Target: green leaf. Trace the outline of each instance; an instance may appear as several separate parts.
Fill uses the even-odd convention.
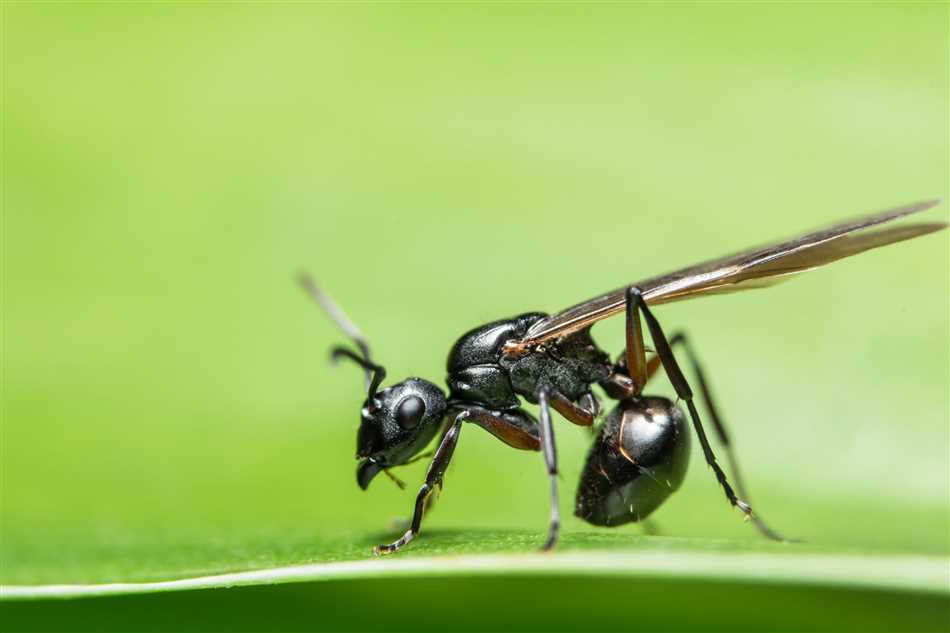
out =
[[[947,236],[932,236],[862,255],[771,290],[657,307],[665,330],[689,329],[726,417],[756,511],[798,544],[766,543],[728,505],[697,449],[684,485],[654,516],[656,537],[633,525],[597,531],[572,516],[572,499],[591,434],[557,420],[564,539],[556,555],[536,554],[550,509],[541,456],[512,450],[477,428],[465,427],[441,496],[416,542],[393,558],[373,559],[371,546],[394,538],[410,511],[424,462],[397,471],[411,486],[402,492],[380,477],[366,493],[355,486],[354,436],[363,395],[359,371],[325,362],[340,334],[292,283],[296,270],[309,269],[364,331],[393,380],[413,374],[441,382],[447,349],[469,327],[525,311],[559,309],[631,281],[871,210],[947,194],[947,5],[656,4],[243,4],[3,3],[2,427],[0,431],[0,580],[4,630],[358,629],[945,630],[950,557]],[[599,345],[616,354],[623,346],[622,322],[614,318],[593,329]],[[945,206],[927,213],[927,222],[946,218]],[[660,378],[649,391],[672,395]]]
[[[744,546],[718,541],[641,537],[622,547],[620,539],[594,534],[571,534],[556,555],[530,552],[539,535],[481,531],[458,533],[437,531],[421,541],[411,555],[316,563],[156,582],[4,587],[5,615],[16,630],[75,628],[76,621],[94,623],[96,630],[203,630],[207,629],[358,630],[385,628],[396,630],[471,630],[500,627],[522,630],[587,630],[594,619],[602,629],[753,631],[758,630],[813,630],[817,611],[824,630],[910,631],[945,631],[949,601],[946,558],[916,555],[834,554],[799,545]],[[353,542],[325,543],[328,558],[353,547]],[[95,601],[49,603],[48,599],[98,597]],[[496,550],[494,554],[464,554],[473,549]]]
[[[643,537],[637,547],[624,547],[618,539],[607,539],[590,534],[571,534],[556,553],[529,553],[536,536],[491,531],[452,535],[438,533],[413,555],[332,562],[321,562],[153,582],[16,586],[3,587],[3,597],[22,599],[87,597],[279,583],[351,579],[396,578],[420,576],[553,575],[703,579],[729,579],[734,581],[816,585],[949,593],[947,558],[910,555],[836,554],[794,545],[751,547],[727,542]],[[328,552],[345,552],[352,543],[327,543]],[[489,549],[500,553],[475,555],[466,553],[474,549]],[[494,544],[487,548],[473,548],[473,540]]]

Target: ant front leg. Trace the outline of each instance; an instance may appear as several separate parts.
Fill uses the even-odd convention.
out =
[[[393,553],[409,543],[419,533],[428,498],[436,487],[441,487],[444,474],[456,447],[462,424],[469,414],[464,411],[459,413],[455,420],[445,433],[427,471],[425,481],[418,493],[416,498],[413,515],[410,526],[403,536],[393,543],[378,546],[374,548],[374,554],[380,555]]]
[[[679,398],[686,402],[695,431],[703,451],[706,462],[712,469],[729,502],[740,509],[746,516],[753,517],[752,509],[749,504],[737,497],[724,472],[717,462],[705,432],[700,416],[693,400],[693,393],[672,352],[671,347],[659,323],[650,310],[639,289],[631,286],[626,292],[628,322],[634,317],[638,321],[638,311],[642,312],[661,363]],[[646,362],[640,371],[644,381],[640,383],[639,376],[632,376],[636,384],[645,384],[646,376]],[[628,366],[639,364],[639,359],[630,359],[628,349]],[[642,348],[642,331],[639,344]],[[628,335],[632,331],[628,323]]]

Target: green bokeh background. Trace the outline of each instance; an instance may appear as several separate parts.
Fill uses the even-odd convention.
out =
[[[341,337],[293,284],[295,271],[309,269],[367,333],[390,375],[443,379],[445,352],[460,333],[483,322],[529,310],[554,310],[630,281],[853,215],[948,193],[948,8],[946,4],[792,5],[100,4],[7,4],[3,6],[3,259],[2,582],[19,584],[155,579],[365,555],[393,518],[407,516],[413,496],[380,478],[367,493],[356,489],[353,453],[362,384],[354,367],[330,368],[325,351]],[[708,368],[738,444],[758,510],[781,529],[820,548],[948,555],[948,236],[943,233],[846,261],[774,289],[664,306],[657,311],[668,331],[688,327]],[[489,548],[505,532],[532,544],[544,531],[548,487],[540,455],[509,450],[480,429],[465,429],[439,505],[411,554]],[[758,536],[726,504],[697,452],[685,486],[655,517],[666,535],[755,542]],[[557,427],[567,516],[589,436],[563,421]],[[616,318],[594,328],[606,349],[622,348],[622,322]],[[639,527],[629,526],[600,536],[607,544],[643,543]],[[570,517],[565,526],[567,545],[594,529]],[[398,473],[415,487],[425,467],[419,463]],[[946,203],[927,218],[947,219]]]

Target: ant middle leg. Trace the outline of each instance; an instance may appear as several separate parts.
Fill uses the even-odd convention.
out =
[[[584,393],[575,403],[559,392],[553,391],[548,393],[550,405],[567,420],[577,425],[591,427],[602,409],[599,400],[590,392]]]
[[[557,477],[558,473],[556,450],[550,411],[551,406],[557,408],[556,402],[566,402],[573,405],[566,397],[543,387],[537,393],[540,414],[538,423],[526,412],[519,409],[496,412],[477,405],[466,405],[467,416],[465,421],[474,423],[488,431],[510,446],[527,450],[540,450],[544,457],[546,470],[550,480],[551,505],[548,535],[542,549],[549,550],[555,546],[558,540],[560,524]],[[592,411],[591,423],[599,410],[599,403],[591,396],[590,400],[580,399],[580,405],[588,407],[587,411]]]
[[[543,387],[538,390],[537,398],[540,412],[540,430],[541,446],[550,483],[550,516],[548,536],[541,550],[550,551],[557,543],[559,536],[560,522],[557,479],[558,471],[556,449],[549,407],[549,392],[547,388]]]

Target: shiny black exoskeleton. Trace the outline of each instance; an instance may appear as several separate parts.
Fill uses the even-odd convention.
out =
[[[428,446],[442,425],[446,408],[445,396],[437,386],[420,378],[410,378],[402,382],[377,392],[367,399],[361,411],[361,421],[357,435],[357,458],[363,459],[358,468],[357,475],[358,485],[365,490],[373,478],[387,467],[406,463]]]
[[[511,409],[519,406],[519,396],[536,405],[538,388],[543,386],[575,402],[590,394],[590,386],[608,377],[611,371],[611,364],[607,354],[598,349],[586,331],[564,338],[554,346],[517,358],[507,357],[503,350],[505,343],[522,338],[530,326],[547,315],[540,313],[528,313],[510,319],[494,322],[475,329],[463,335],[451,348],[447,364],[450,397],[459,402],[471,402],[495,409]]]
[[[357,483],[365,490],[374,476],[390,467],[406,464],[426,447],[442,426],[446,411],[452,419],[464,413],[464,419],[480,426],[511,446],[529,450],[539,450],[541,433],[535,417],[520,408],[519,397],[536,404],[542,390],[580,424],[590,424],[599,410],[599,404],[591,391],[591,385],[608,377],[612,369],[608,356],[598,349],[586,331],[566,338],[557,345],[512,360],[503,353],[504,343],[522,337],[529,326],[546,315],[529,313],[476,328],[463,335],[450,350],[447,363],[449,393],[448,400],[434,383],[415,377],[372,393],[364,402],[357,439],[357,456],[362,459],[357,472]],[[365,360],[337,349],[337,354],[364,364]],[[370,371],[382,370],[378,366],[370,365]]]
[[[551,407],[574,424],[591,427],[600,412],[600,404],[591,387],[596,384],[619,403],[605,420],[590,451],[577,493],[574,514],[594,525],[614,526],[644,519],[681,485],[689,457],[689,437],[682,412],[668,399],[642,396],[642,388],[661,363],[695,419],[691,393],[669,350],[671,345],[687,344],[681,334],[667,342],[641,296],[632,288],[628,297],[627,348],[624,358],[616,364],[594,343],[588,327],[529,348],[518,345],[532,325],[547,316],[541,313],[528,313],[480,326],[461,336],[452,347],[447,360],[448,396],[436,384],[414,377],[379,390],[386,371],[371,360],[368,345],[360,332],[309,278],[302,279],[305,287],[358,346],[359,354],[341,346],[333,349],[333,358],[347,358],[364,367],[367,391],[357,436],[357,483],[364,490],[380,471],[392,477],[388,469],[415,461],[441,430],[441,437],[417,497],[409,530],[396,542],[376,547],[376,554],[395,552],[417,535],[432,492],[439,488],[465,422],[474,423],[515,449],[542,451],[550,484],[551,513],[545,550],[557,542],[560,524],[557,488],[557,460],[550,411]],[[751,516],[750,506],[736,497],[710,451],[706,457],[731,503]],[[647,364],[637,310],[644,311],[658,354]],[[725,433],[706,392],[704,379],[690,352],[721,440],[728,446]],[[538,419],[520,407],[522,400],[539,405]],[[704,453],[709,446],[701,433]]]
[[[416,537],[432,491],[439,488],[465,422],[473,422],[514,448],[542,451],[550,483],[551,511],[546,549],[554,546],[559,532],[557,461],[550,409],[577,425],[591,426],[601,410],[591,388],[595,383],[618,404],[606,418],[588,455],[577,492],[575,514],[593,525],[617,525],[646,518],[681,484],[686,471],[691,437],[694,433],[705,461],[729,503],[743,513],[766,537],[781,540],[741,497],[746,497],[728,434],[709,391],[707,380],[684,333],[668,338],[648,305],[700,296],[760,288],[859,253],[942,230],[948,224],[935,222],[881,228],[885,224],[935,206],[940,200],[928,200],[841,222],[775,243],[695,264],[599,295],[550,316],[531,312],[473,329],[454,343],[447,362],[449,395],[428,381],[414,377],[378,392],[386,371],[371,360],[369,346],[361,333],[307,275],[301,278],[303,286],[357,346],[359,352],[335,347],[333,358],[349,358],[364,368],[367,393],[357,438],[358,484],[364,489],[380,471],[399,483],[388,469],[414,461],[441,430],[441,437],[416,500],[409,530],[398,541],[375,548],[376,553],[394,552]],[[615,365],[590,337],[591,326],[624,310],[626,346]],[[683,347],[714,431],[730,462],[732,483],[718,462],[697,407],[692,389],[673,352],[675,346]],[[693,433],[687,431],[684,413],[671,401],[642,394],[649,380],[662,367],[688,415]],[[539,405],[538,420],[520,407],[521,400]],[[647,359],[644,322],[653,344],[652,356]]]
[[[468,421],[475,423],[510,445],[521,449],[538,450],[541,446],[541,430],[533,416],[520,408],[520,398],[536,405],[544,392],[558,410],[577,424],[590,425],[599,411],[599,403],[591,391],[591,385],[606,379],[612,370],[608,355],[598,348],[586,331],[561,339],[558,343],[519,357],[511,357],[504,352],[505,344],[522,337],[531,325],[547,315],[540,313],[527,313],[513,318],[490,323],[467,332],[451,347],[447,362],[450,409],[455,412],[464,412]]]
[[[614,526],[646,518],[681,485],[686,473],[690,450],[690,437],[685,416],[673,402],[660,396],[623,400],[605,419],[585,464],[576,496],[575,515],[587,522],[601,526]]]

